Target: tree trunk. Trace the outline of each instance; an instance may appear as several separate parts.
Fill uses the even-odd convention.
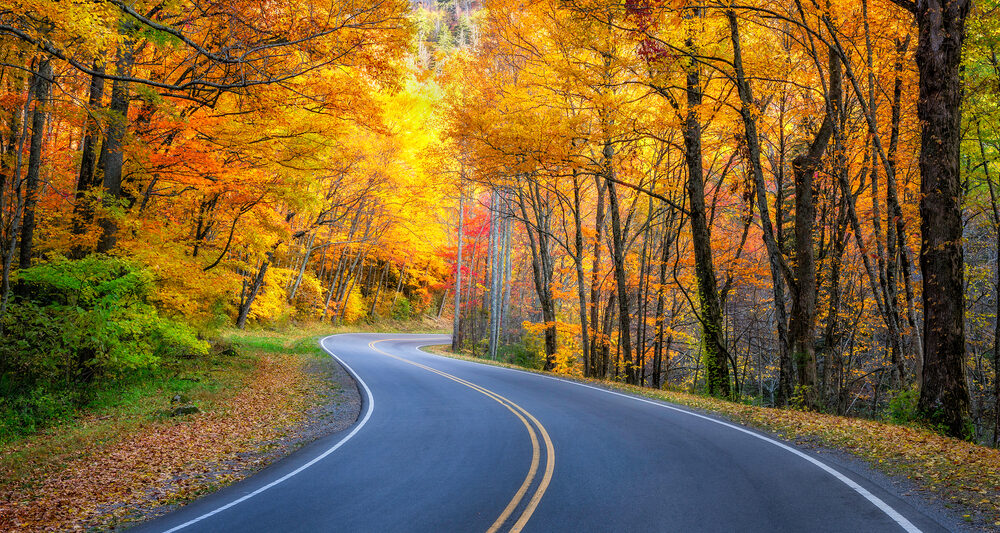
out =
[[[795,183],[795,211],[796,272],[797,288],[794,294],[790,326],[797,371],[798,385],[805,405],[811,409],[818,408],[817,365],[815,350],[816,306],[817,293],[815,257],[813,239],[816,208],[813,192],[813,178],[840,117],[842,104],[841,70],[839,58],[832,48],[829,52],[829,90],[826,116],[807,152],[793,159],[793,171]]]
[[[618,197],[613,179],[613,170],[612,165],[614,150],[610,143],[606,142],[604,148],[605,170],[608,174],[607,186],[612,228],[612,259],[618,297],[619,329],[620,338],[619,347],[623,356],[626,383],[636,384],[636,374],[632,356],[631,333],[631,321],[628,288],[625,268],[626,242],[627,236],[623,234]]]
[[[605,345],[607,340],[599,340],[598,336],[606,332],[608,328],[599,328],[599,303],[602,299],[600,289],[601,281],[600,272],[603,232],[605,221],[605,213],[604,194],[605,186],[602,178],[595,176],[597,197],[596,201],[595,226],[595,234],[593,248],[591,272],[590,297],[591,306],[590,311],[590,321],[593,333],[590,344],[592,352],[590,359],[592,367],[591,376],[603,377],[604,373],[598,366],[602,354],[597,351]]]
[[[35,106],[32,115],[31,135],[28,164],[25,179],[26,183],[23,215],[21,229],[19,267],[23,269],[30,266],[35,226],[35,212],[37,204],[40,179],[41,158],[50,88],[53,74],[52,68],[48,59],[42,59],[33,80]]]
[[[702,128],[697,109],[702,103],[702,91],[698,63],[691,61],[686,78],[687,110],[684,131],[685,157],[688,171],[687,191],[690,204],[690,220],[700,309],[697,314],[702,328],[707,388],[709,395],[727,397],[731,394],[725,343],[722,336],[722,315],[718,292],[711,246],[711,228],[706,217],[704,175],[702,157]],[[690,38],[687,42],[688,48],[693,48],[693,42]]]
[[[92,199],[87,197],[90,192],[100,187],[101,183],[95,170],[97,159],[97,149],[101,133],[101,126],[98,116],[99,111],[103,106],[103,100],[105,81],[100,74],[104,74],[104,66],[95,62],[94,70],[97,74],[92,76],[90,86],[87,118],[81,151],[81,160],[75,196],[73,233],[82,234],[86,232],[88,224],[92,221],[93,213]],[[73,249],[72,255],[78,258],[83,256],[87,252],[82,248],[78,246]]]
[[[532,256],[532,268],[533,278],[545,325],[545,349],[546,361],[543,370],[550,371],[555,368],[555,355],[557,347],[556,314],[551,289],[553,270],[553,264],[549,242],[550,216],[548,202],[542,198],[537,184],[529,181],[526,193],[530,195],[534,217],[534,223],[529,222],[527,207],[523,193],[519,195],[519,203],[522,214]]]
[[[264,279],[269,266],[273,258],[273,251],[267,253],[266,257],[263,261],[253,281],[249,291],[241,304],[236,324],[237,328],[241,330],[245,327],[252,304],[263,285]]]
[[[295,276],[295,283],[292,284],[292,289],[288,294],[288,303],[291,303],[295,301],[295,295],[299,293],[299,288],[302,284],[302,278],[305,277],[306,272],[306,268],[309,264],[309,257],[311,256],[314,249],[312,246],[316,239],[316,234],[320,232],[318,230],[309,234],[309,240],[306,244],[306,250],[302,256],[302,263],[299,267],[299,272]]]
[[[584,260],[584,245],[582,215],[581,189],[580,177],[575,169],[573,175],[573,187],[574,249],[574,261],[577,280],[577,293],[579,309],[579,317],[581,329],[580,337],[582,346],[582,352],[584,359],[584,377],[592,377],[592,360],[590,331],[588,325],[587,300],[585,283]]]
[[[376,317],[378,299],[381,293],[381,291],[387,272],[390,267],[390,264],[387,260],[382,270],[377,283],[375,292],[369,309],[368,316],[371,319]]]
[[[14,154],[14,164],[10,178],[11,200],[8,206],[4,187],[0,187],[0,230],[4,230],[0,244],[0,294],[0,318],[6,313],[11,292],[10,278],[24,204],[23,200],[21,170],[22,172],[24,144],[28,136],[27,118],[33,97],[33,87],[29,84],[24,105],[20,110],[14,111],[15,115],[11,122],[11,142],[9,148]],[[8,173],[0,171],[0,185],[4,186]]]
[[[790,357],[785,302],[785,284],[788,265],[784,265],[780,250],[775,239],[766,198],[766,185],[761,164],[761,153],[754,108],[755,104],[751,89],[743,68],[738,26],[734,12],[728,11],[732,42],[734,51],[734,66],[737,88],[741,102],[740,113],[744,125],[747,150],[756,193],[756,202],[771,273],[777,326],[779,351],[779,382],[775,402],[779,405],[784,405],[790,399],[792,370]]]
[[[921,0],[916,3],[916,16],[919,36],[916,57],[919,74],[919,96],[917,112],[921,127],[921,142],[919,164],[922,179],[920,205],[922,244],[920,254],[921,271],[924,282],[924,362],[919,409],[925,420],[943,429],[949,436],[969,439],[970,400],[964,372],[965,353],[963,228],[961,203],[963,195],[960,170],[961,112],[962,87],[960,73],[961,55],[965,32],[965,21],[971,6],[971,0]]]
[[[995,274],[994,299],[995,297],[994,339],[992,363],[994,372],[993,379],[994,407],[994,421],[993,444],[996,448],[1000,439],[1000,205],[998,205],[998,192],[992,178],[983,140],[984,138],[980,125],[977,123],[977,137],[990,199],[992,217],[995,234],[995,246],[997,261],[994,265]]]
[[[894,66],[895,75],[891,116],[890,143],[887,156],[888,166],[886,190],[887,202],[887,223],[894,226],[895,245],[891,245],[890,263],[893,267],[892,272],[886,272],[891,287],[896,288],[896,262],[898,261],[903,279],[905,300],[907,311],[907,323],[910,330],[910,350],[916,358],[914,366],[914,382],[921,383],[923,354],[920,331],[916,321],[909,246],[906,242],[906,234],[905,222],[898,198],[896,179],[897,151],[900,131],[903,77],[903,58],[909,46],[910,39],[908,35],[904,41],[897,41],[897,59]]]
[[[462,252],[463,247],[464,205],[464,187],[460,187],[458,230],[458,236],[455,269],[454,315],[453,320],[452,347],[452,352],[458,352],[461,346],[461,333],[460,326],[462,282],[461,273],[463,262]]]
[[[109,108],[111,114],[100,156],[99,165],[103,170],[103,183],[105,191],[105,207],[115,209],[123,195],[122,186],[122,177],[124,161],[124,143],[128,128],[128,116],[130,99],[129,82],[122,80],[115,80],[112,85],[112,93]],[[99,221],[102,231],[97,248],[98,253],[107,253],[117,244],[118,223],[114,214],[108,214]],[[122,76],[129,76],[133,62],[133,55],[130,41],[126,39],[119,47],[117,64],[118,74]]]
[[[661,240],[661,250],[658,275],[657,306],[656,311],[656,334],[653,367],[652,386],[658,389],[662,388],[662,378],[663,358],[669,348],[670,340],[664,341],[666,323],[665,316],[665,293],[667,264],[670,248],[673,244],[673,239],[669,238],[672,225],[667,223],[667,217],[665,217],[663,234]]]
[[[499,195],[497,189],[492,188],[489,210],[490,217],[489,224],[489,239],[487,261],[489,273],[490,285],[489,293],[488,357],[495,361],[498,348],[499,318],[498,308],[502,301],[501,287],[502,283],[503,261],[501,257],[500,244],[501,236],[499,208]]]

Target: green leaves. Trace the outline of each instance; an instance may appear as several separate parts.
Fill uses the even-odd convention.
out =
[[[95,255],[76,261],[61,259],[19,271],[15,281],[17,297],[0,325],[0,382],[9,384],[3,391],[5,396],[16,398],[24,405],[34,405],[34,397],[52,391],[65,391],[82,403],[97,382],[126,377],[139,370],[156,368],[161,360],[207,355],[208,343],[196,338],[195,332],[187,326],[161,316],[148,300],[154,291],[153,277],[148,271],[125,259]]]

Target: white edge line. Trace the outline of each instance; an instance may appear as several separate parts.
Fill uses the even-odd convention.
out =
[[[338,449],[362,429],[370,417],[375,405],[374,398],[368,386],[358,374],[339,357],[327,348],[324,342],[335,335],[322,338],[319,342],[320,347],[341,364],[363,388],[367,398],[367,408],[364,417],[354,428],[351,432],[333,446],[303,465],[254,491],[211,511],[163,532],[172,533],[178,531],[230,508],[243,502],[275,486],[298,474],[326,457]]]
[[[671,405],[570,380],[522,370],[509,368],[453,358],[446,359],[453,360],[512,371],[566,383],[645,403],[703,419],[744,433],[774,445],[802,458],[823,470],[852,489],[871,503],[893,520],[904,530],[909,533],[922,533],[922,531],[891,506],[845,475],[815,458],[803,452],[781,442],[745,428],[707,416]],[[431,355],[442,356],[424,351]]]

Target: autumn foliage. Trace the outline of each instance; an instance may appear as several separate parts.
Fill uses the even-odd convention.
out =
[[[339,323],[453,315],[455,344],[478,355],[538,362],[542,368],[647,387],[700,389],[719,397],[873,418],[884,417],[905,398],[916,397],[912,419],[954,436],[996,444],[1000,430],[997,156],[997,18],[995,2],[952,1],[943,20],[927,16],[929,2],[856,0],[832,3],[551,0],[266,2],[67,2],[31,0],[0,5],[0,248],[0,390],[20,400],[0,402],[0,412],[30,420],[43,405],[85,405],[90,389],[157,370],[161,362],[204,354],[204,338],[221,325],[277,327],[310,320]],[[936,49],[928,32],[950,39]]]
[[[936,31],[913,2],[751,3],[630,1],[514,2],[485,2],[478,46],[449,52],[437,66],[451,95],[447,125],[465,206],[459,335],[468,350],[489,355],[540,334],[547,369],[572,352],[574,372],[645,386],[699,388],[716,395],[867,417],[884,416],[895,397],[917,394],[916,417],[950,435],[996,442],[999,396],[996,274],[996,137],[977,127],[995,123],[996,107],[978,96],[946,104],[926,116],[920,91],[953,96],[958,77],[925,74],[934,61],[958,63],[959,56],[918,44],[918,31]],[[965,29],[939,30],[955,42],[967,37],[964,68],[976,73],[976,83],[996,83],[996,5],[958,2],[948,23]],[[921,175],[939,167],[934,192],[923,191]],[[964,112],[961,133],[945,123]],[[951,143],[962,150],[935,151],[934,146]],[[937,119],[941,129],[925,129]]]
[[[445,229],[437,224],[438,200],[435,107],[441,93],[409,67],[408,51],[416,28],[407,3],[397,0],[316,4],[305,10],[298,2],[61,2],[44,0],[4,3],[0,8],[0,264],[0,413],[13,433],[34,428],[33,421],[62,416],[87,403],[93,391],[121,379],[140,379],[173,358],[203,357],[212,331],[227,324],[276,326],[315,320],[350,323],[439,311],[440,290],[448,269],[437,248]]]

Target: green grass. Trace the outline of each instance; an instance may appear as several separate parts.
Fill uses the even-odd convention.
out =
[[[214,393],[238,380],[236,376],[252,368],[252,360],[246,357],[211,354],[205,357],[165,361],[160,368],[141,371],[128,376],[95,383],[84,391],[66,390],[45,391],[45,396],[56,401],[62,397],[67,398],[62,411],[54,412],[37,409],[33,412],[10,405],[0,410],[0,446],[11,445],[38,432],[70,424],[78,418],[111,416],[117,418],[147,417],[162,407],[162,399],[167,401],[176,394],[205,396]],[[73,397],[85,393],[85,398]]]
[[[96,445],[111,445],[150,422],[169,420],[170,400],[176,394],[183,394],[195,405],[204,410],[210,408],[237,388],[242,380],[253,370],[253,360],[248,356],[215,356],[177,362],[141,379],[113,383],[95,392],[91,400],[70,417],[54,421],[47,427],[32,434],[17,434],[9,436],[5,442],[0,442],[0,488],[7,483],[16,483],[19,488],[31,490],[33,480],[58,471],[66,460],[83,456]]]
[[[82,456],[95,443],[111,445],[151,422],[170,422],[171,399],[176,393],[188,397],[191,403],[203,410],[209,410],[238,391],[242,383],[253,371],[257,358],[270,354],[289,353],[317,359],[327,358],[317,340],[331,334],[361,332],[442,332],[423,322],[383,320],[378,322],[334,327],[313,324],[278,330],[253,329],[242,331],[230,329],[218,332],[219,350],[212,350],[208,356],[166,361],[157,369],[134,374],[127,379],[109,380],[87,392],[89,396],[79,407],[68,408],[58,416],[34,421],[32,425],[14,419],[0,402],[0,489],[9,482],[30,488],[31,479],[57,471],[65,459]],[[238,355],[225,355],[220,352],[231,344]]]

